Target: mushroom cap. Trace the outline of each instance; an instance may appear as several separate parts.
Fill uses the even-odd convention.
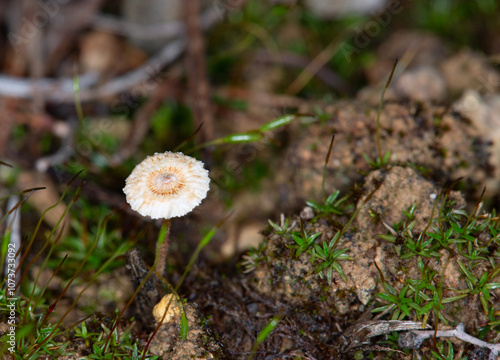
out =
[[[168,323],[176,318],[180,318],[181,314],[177,301],[172,294],[169,294],[164,296],[158,304],[156,304],[153,310],[153,315],[157,323],[160,323],[163,318],[162,324]],[[166,310],[166,314],[164,314]]]
[[[144,216],[149,216],[153,219],[168,219],[185,215],[199,205],[206,196],[209,189],[209,173],[203,166],[202,162],[181,153],[166,152],[158,153],[148,157],[135,167],[130,175],[126,180],[126,185],[123,190],[126,195],[126,199],[132,209]]]

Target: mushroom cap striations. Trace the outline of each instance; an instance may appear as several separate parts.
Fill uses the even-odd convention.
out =
[[[144,216],[149,216],[154,219],[168,219],[185,215],[199,205],[206,196],[209,189],[209,173],[203,166],[202,162],[181,153],[164,152],[166,153],[157,153],[148,157],[136,166],[126,181],[126,185],[123,190],[132,209]]]

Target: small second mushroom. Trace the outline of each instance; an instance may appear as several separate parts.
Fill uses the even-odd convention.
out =
[[[168,323],[176,318],[180,318],[181,312],[176,300],[173,294],[169,294],[164,296],[158,304],[156,304],[153,310],[153,315],[156,322],[164,324]]]

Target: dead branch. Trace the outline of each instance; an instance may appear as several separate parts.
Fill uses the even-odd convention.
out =
[[[187,66],[188,82],[191,105],[196,128],[203,124],[199,136],[200,143],[213,139],[213,111],[209,93],[210,88],[206,73],[205,50],[205,44],[203,34],[200,25],[199,4],[198,0],[186,0],[184,3],[188,41],[187,52]]]
[[[153,77],[158,75],[163,67],[171,63],[177,59],[185,48],[185,40],[177,40],[166,45],[157,55],[153,57],[145,64],[137,69],[111,80],[93,90],[92,87],[98,80],[97,74],[85,74],[79,77],[80,89],[80,101],[85,102],[117,94],[131,89],[135,86],[141,85]],[[0,96],[23,98],[30,99],[36,94],[43,94],[47,100],[63,103],[70,103],[74,102],[74,79],[42,79],[38,80],[28,79],[23,79],[7,76],[0,76]]]
[[[500,353],[500,344],[492,344],[485,342],[466,333],[465,328],[463,323],[459,323],[455,329],[449,330],[422,330],[418,331],[414,330],[404,334],[399,339],[399,343],[400,347],[412,349],[419,349],[424,340],[434,337],[436,338],[449,337],[453,337],[469,343],[481,348],[489,349],[489,353],[488,360],[496,360]]]
[[[71,101],[74,101],[74,92],[73,88],[74,84],[74,80],[71,78],[49,79],[51,78],[33,79],[27,79],[4,75],[0,75],[0,96],[16,98],[31,99],[37,94],[43,94],[47,98],[53,100],[59,100],[71,97]],[[81,88],[89,88],[97,82],[98,78],[97,74],[93,73],[80,75],[79,79]]]

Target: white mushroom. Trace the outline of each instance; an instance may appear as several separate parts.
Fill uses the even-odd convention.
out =
[[[132,209],[144,216],[149,216],[154,219],[168,219],[185,215],[199,205],[206,196],[209,189],[209,180],[208,172],[203,166],[202,162],[181,153],[165,152],[149,156],[136,166],[126,181],[126,185],[123,190]]]

